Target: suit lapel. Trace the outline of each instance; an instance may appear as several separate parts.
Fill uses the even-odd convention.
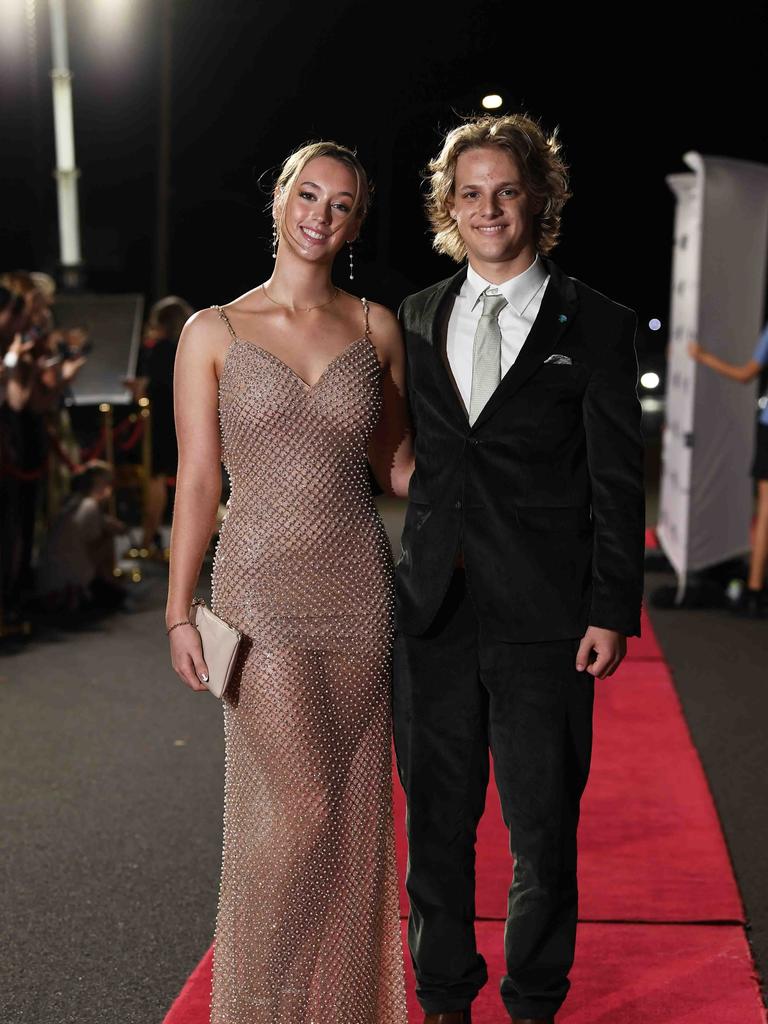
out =
[[[448,361],[446,345],[448,321],[457,295],[466,277],[466,265],[460,271],[450,278],[438,284],[427,301],[422,314],[422,335],[429,339],[435,362],[435,374],[440,390],[451,392],[457,412],[466,427],[467,421],[467,412]]]
[[[552,352],[560,337],[570,324],[579,305],[574,284],[554,263],[542,256],[550,276],[539,312],[515,361],[507,372],[472,426],[473,430],[479,427],[492,416],[499,406],[511,398],[521,386],[541,364],[546,356]]]

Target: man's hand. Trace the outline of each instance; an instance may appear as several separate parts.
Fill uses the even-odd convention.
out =
[[[578,671],[586,671],[598,678],[602,679],[613,674],[626,654],[626,637],[616,631],[594,626],[589,626],[579,645],[576,657],[576,667]],[[595,654],[595,660],[591,660],[593,650]]]

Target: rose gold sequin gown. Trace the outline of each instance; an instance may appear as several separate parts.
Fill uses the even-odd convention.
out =
[[[284,362],[254,343],[237,338],[221,309],[232,338],[218,387],[223,458],[231,480],[231,495],[218,543],[212,576],[214,611],[245,634],[238,669],[223,704],[226,747],[223,865],[215,939],[211,1022],[220,1024],[406,1024],[391,796],[390,658],[392,635],[392,563],[390,546],[374,502],[367,472],[367,445],[381,410],[381,368],[368,334],[367,305],[363,299],[365,334],[332,360],[315,386],[306,385]]]

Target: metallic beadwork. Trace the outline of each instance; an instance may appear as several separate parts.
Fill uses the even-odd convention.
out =
[[[381,409],[381,367],[366,330],[366,334],[333,359],[316,385],[309,387],[284,363],[256,345],[233,336],[218,386],[222,457],[230,477],[231,492],[214,559],[212,608],[244,633],[239,664],[223,704],[226,747],[223,861],[215,940],[211,1024],[406,1024],[406,1015],[391,802],[390,666],[393,631],[393,572],[390,546],[371,493],[365,454]]]

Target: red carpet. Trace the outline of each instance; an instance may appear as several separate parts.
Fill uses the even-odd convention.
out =
[[[767,1024],[741,922],[743,911],[716,812],[665,663],[644,612],[642,638],[630,640],[627,660],[613,678],[596,682],[595,744],[580,833],[581,919],[572,989],[557,1024]],[[497,991],[502,968],[502,939],[506,892],[511,876],[511,861],[495,788],[491,787],[478,841],[478,942],[489,966],[490,981],[474,1003],[473,1024],[497,1024],[507,1020]],[[207,952],[165,1017],[164,1024],[207,1024],[210,993],[211,950]],[[396,784],[396,814],[401,875],[405,856],[402,792]],[[420,1021],[408,954],[410,1021]]]
[[[743,931],[739,926],[632,925],[582,924],[579,929],[571,992],[557,1020],[558,1024],[716,1024],[765,1024],[765,1018],[752,975],[750,955]],[[503,926],[500,922],[481,922],[477,924],[478,945],[488,964],[489,981],[473,1005],[473,1024],[501,1024],[508,1019],[499,998],[498,983],[504,969],[501,953]],[[421,1022],[410,976],[409,993],[409,1019],[414,1022]]]
[[[739,926],[633,925],[587,924],[580,925],[571,994],[558,1017],[558,1024],[717,1024],[765,1024],[765,1018],[752,974],[750,956],[743,930]],[[477,922],[478,945],[488,964],[489,981],[473,1005],[474,1024],[500,1024],[507,1019],[498,994],[498,983],[504,968],[501,955],[503,926],[502,922]],[[165,1018],[164,1024],[207,1024],[211,979],[211,951],[207,952]],[[409,959],[407,959],[409,1019],[414,1022],[421,1021]]]

